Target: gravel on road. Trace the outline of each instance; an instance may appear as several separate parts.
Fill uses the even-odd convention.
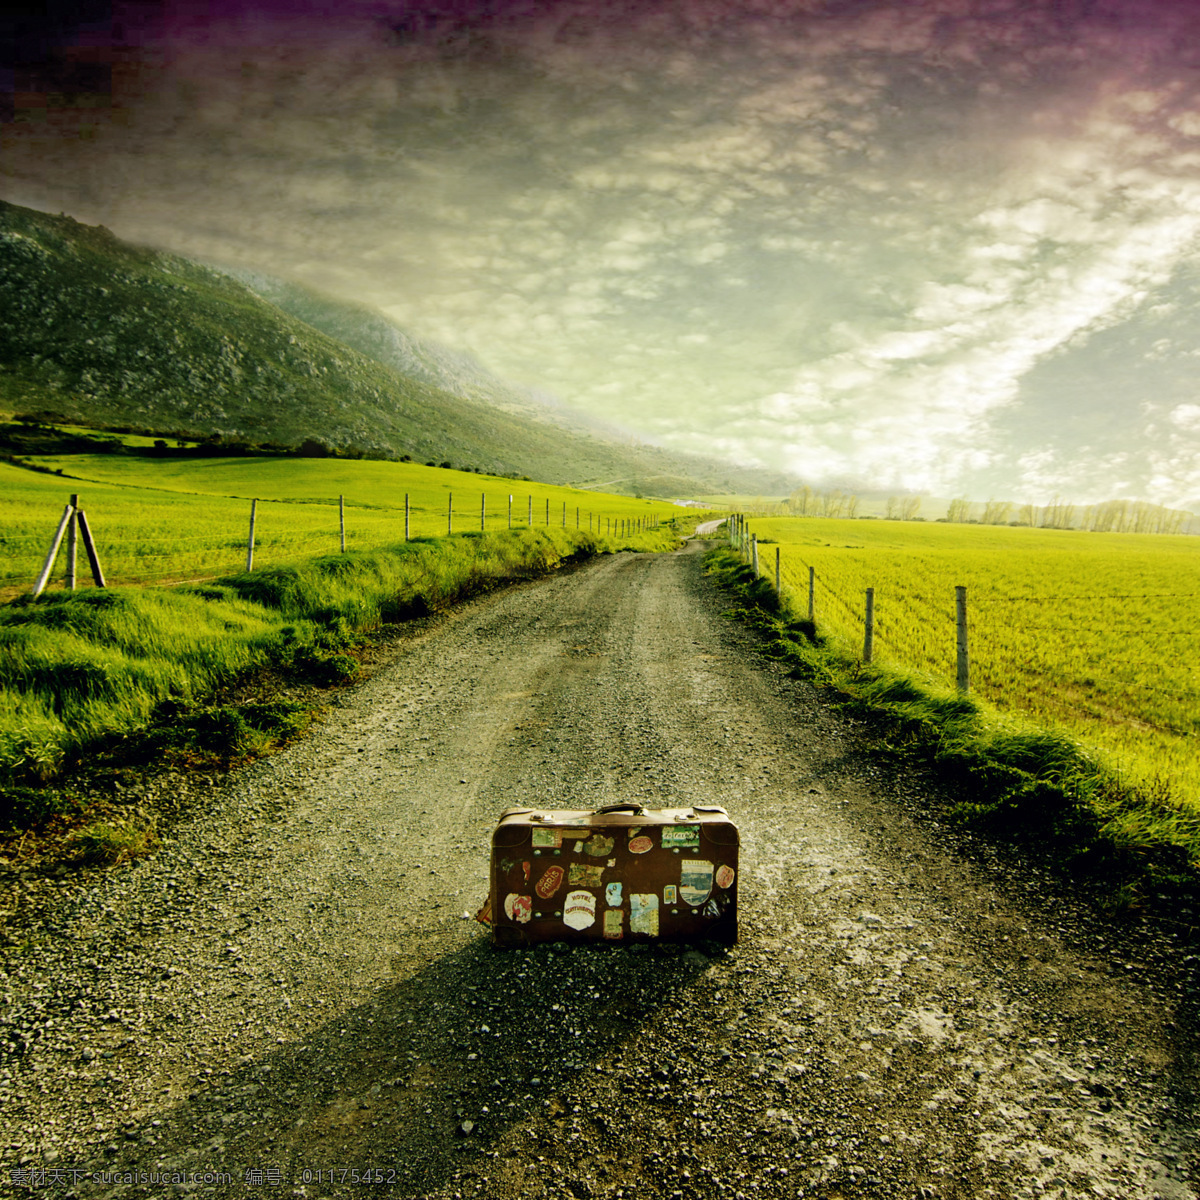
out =
[[[1184,967],[1151,938],[1120,937],[1038,876],[946,829],[916,780],[896,779],[865,753],[852,722],[756,653],[753,635],[720,615],[727,601],[703,575],[696,544],[674,555],[614,555],[473,601],[392,647],[367,683],[343,692],[311,735],[271,759],[203,783],[206,803],[148,860],[61,885],[19,928],[0,958],[0,1194],[53,1196],[462,1197],[684,1200],[1095,1197],[1195,1200],[1193,1023]],[[742,829],[738,946],[494,949],[472,916],[485,895],[490,831],[504,807],[579,808],[632,799],[657,807],[722,804]]]

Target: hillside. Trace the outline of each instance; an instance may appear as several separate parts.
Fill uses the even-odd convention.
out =
[[[402,327],[380,310],[257,272],[227,268],[228,274],[280,309],[406,377],[426,383],[463,400],[480,403],[578,433],[597,434],[610,440],[628,440],[629,433],[566,407],[547,394],[507,382],[492,373],[472,355],[415,335]]]
[[[347,453],[441,462],[492,472],[656,494],[783,489],[785,481],[644,446],[570,430],[496,405],[498,384],[481,387],[482,370],[438,361],[415,344],[406,360],[400,331],[372,357],[274,305],[231,277],[182,258],[124,243],[104,229],[0,202],[0,407],[19,412],[49,412],[76,423],[100,428],[126,425],[158,432],[292,445],[314,438]]]

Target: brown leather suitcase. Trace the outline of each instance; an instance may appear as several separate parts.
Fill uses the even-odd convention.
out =
[[[543,942],[612,942],[716,940],[730,945],[737,940],[737,883],[739,835],[724,809],[713,806],[655,810],[635,804],[612,804],[594,811],[506,810],[493,834],[489,899],[479,918],[491,926],[496,946],[523,946]]]

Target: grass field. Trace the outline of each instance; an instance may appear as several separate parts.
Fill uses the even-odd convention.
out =
[[[0,785],[0,825],[30,821],[60,802],[35,789],[62,779],[85,751],[137,735],[148,725],[191,730],[202,743],[225,746],[228,758],[260,748],[290,726],[292,714],[259,704],[258,727],[245,713],[210,703],[220,688],[267,669],[325,684],[353,676],[355,662],[344,652],[378,625],[428,613],[497,583],[543,573],[568,557],[620,549],[663,550],[677,544],[672,518],[680,514],[689,526],[703,515],[637,499],[408,464],[365,461],[252,458],[182,459],[80,455],[44,460],[64,475],[42,474],[0,462],[0,487],[6,500],[0,531],[4,562],[0,588],[14,603],[0,605],[0,783],[35,788],[32,800]],[[70,494],[80,495],[110,587],[91,588],[85,556],[79,553],[77,592],[63,589],[64,552],[40,601],[26,601]],[[245,570],[251,497],[258,500],[254,570]],[[345,497],[346,553],[340,551],[338,495]],[[405,494],[410,498],[410,540],[405,542]],[[455,536],[447,537],[450,504]]]
[[[1158,790],[1167,785],[1174,799],[1200,808],[1200,768],[1196,742],[1200,729],[1200,628],[1194,616],[1200,597],[1200,540],[1193,538],[943,524],[779,518],[751,520],[749,528],[760,540],[760,573],[773,578],[778,544],[784,593],[801,616],[807,612],[809,566],[816,570],[815,613],[819,630],[861,654],[866,587],[875,588],[875,659],[952,687],[955,679],[955,585],[967,587],[972,692],[998,709],[1066,728],[1102,753],[1121,775]]]
[[[80,455],[36,460],[42,465],[63,471],[63,476],[39,474],[0,462],[0,488],[6,500],[0,524],[0,593],[12,597],[35,582],[63,509],[72,493],[77,493],[95,537],[102,565],[110,583],[146,583],[199,579],[239,570],[245,565],[251,499],[258,499],[254,566],[276,566],[340,549],[338,495],[345,497],[347,550],[363,550],[403,541],[405,494],[409,494],[411,537],[445,536],[452,502],[454,532],[480,531],[482,497],[486,532],[507,530],[511,494],[513,528],[532,526],[616,532],[618,522],[667,517],[679,511],[666,504],[413,464],[327,459],[267,458],[157,459],[100,455]],[[66,557],[61,554],[54,578],[61,581]],[[80,555],[81,582],[86,578],[86,560]]]

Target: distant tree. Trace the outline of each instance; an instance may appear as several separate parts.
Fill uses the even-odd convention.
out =
[[[982,523],[1000,525],[1009,523],[1012,509],[1012,503],[1005,501],[999,501],[989,498],[985,505],[981,519]]]
[[[1036,526],[1038,519],[1038,511],[1037,507],[1030,504],[1023,504],[1019,510],[1017,515],[1016,524],[1023,526]]]
[[[969,519],[971,504],[965,497],[959,497],[951,500],[947,508],[946,521],[953,523],[964,523]]]
[[[792,513],[798,515],[808,515],[812,497],[812,491],[806,484],[791,493],[786,503]]]
[[[443,469],[452,469],[452,464],[448,461],[443,461],[439,466]]]
[[[295,454],[300,457],[313,458],[329,458],[333,453],[332,449],[326,444],[316,439],[309,438],[304,440],[296,449]]]
[[[1075,514],[1075,506],[1064,501],[1061,496],[1056,495],[1049,504],[1044,507],[1041,512],[1041,524],[1043,528],[1068,529],[1073,527]]]
[[[841,516],[844,508],[844,494],[839,490],[834,489],[821,493],[818,498],[818,503],[820,514],[826,517],[836,518]]]
[[[1140,501],[1133,503],[1130,528],[1133,533],[1146,533],[1153,531],[1154,519],[1153,507],[1145,502]]]
[[[1085,509],[1082,521],[1083,527],[1094,532],[1120,532],[1174,534],[1182,532],[1188,524],[1191,514],[1142,501],[1114,500],[1092,505]]]
[[[846,498],[846,516],[850,519],[855,519],[858,514],[858,510],[860,503],[860,498],[856,495],[851,495]]]
[[[916,519],[918,515],[921,503],[921,496],[911,496],[904,498],[900,508],[900,519],[908,521]]]
[[[898,519],[900,510],[900,500],[894,496],[889,496],[886,501],[885,514],[885,519]]]

